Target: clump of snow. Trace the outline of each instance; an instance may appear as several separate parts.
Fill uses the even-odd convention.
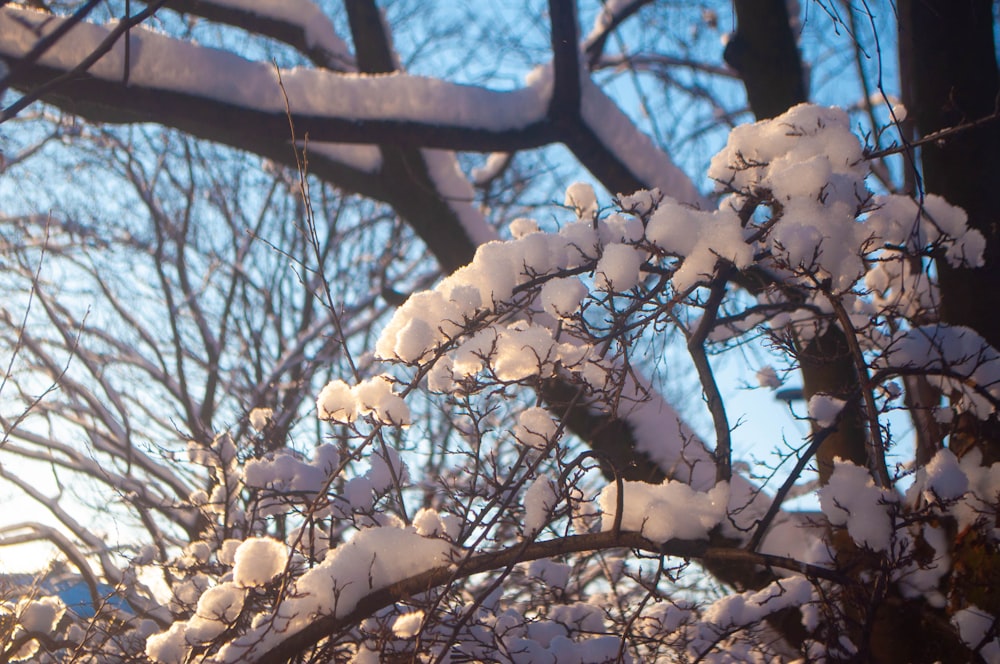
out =
[[[365,476],[356,476],[345,482],[342,492],[342,497],[350,506],[352,510],[359,511],[366,511],[370,510],[373,504],[375,488],[371,480]]]
[[[199,599],[195,613],[189,621],[186,631],[186,639],[192,643],[206,643],[214,639],[233,623],[242,611],[246,593],[245,588],[232,582],[226,582],[206,590]]]
[[[248,421],[253,428],[259,432],[263,431],[273,416],[273,410],[269,408],[258,407],[251,410],[248,416]]]
[[[216,555],[219,563],[231,567],[235,561],[235,553],[242,541],[238,539],[225,539],[222,543]]]
[[[522,238],[530,234],[539,232],[539,227],[537,222],[532,219],[522,217],[518,217],[513,220],[510,225],[510,231],[513,238],[518,239]]]
[[[366,474],[374,491],[378,493],[383,493],[395,486],[400,486],[406,483],[408,476],[407,468],[397,450],[389,446],[385,446],[369,458],[370,467]]]
[[[928,380],[939,387],[946,394],[957,394],[960,398],[951,400],[954,407],[971,413],[981,419],[987,419],[995,410],[995,403],[1000,402],[1000,353],[990,345],[974,330],[962,326],[928,325],[905,330],[888,342],[886,351],[875,366],[906,371],[916,369],[928,374]]]
[[[24,631],[50,634],[67,608],[60,598],[53,596],[46,596],[39,598],[22,599],[18,604],[16,610],[19,625]]]
[[[410,412],[404,401],[393,389],[394,381],[389,375],[379,375],[365,380],[352,387],[340,379],[332,381],[325,386],[317,399],[317,412],[320,419],[344,423],[354,422],[358,416],[371,414],[379,423],[401,426],[410,424]],[[412,320],[407,322],[410,330],[418,328],[415,334],[423,337],[425,328]],[[404,351],[404,355],[408,356],[407,347]]]
[[[530,407],[521,412],[518,418],[518,424],[513,428],[513,433],[517,440],[526,445],[539,449],[544,450],[553,438],[557,430],[557,425],[550,414],[542,407]]]
[[[994,638],[983,643],[987,636],[993,628],[996,621],[995,617],[975,606],[970,606],[956,612],[951,617],[951,622],[958,628],[961,639],[972,650],[984,645],[977,651],[985,662],[995,662],[1000,661],[1000,639]]]
[[[543,582],[550,587],[565,590],[568,584],[572,567],[564,563],[559,563],[546,559],[539,559],[529,563],[528,574],[531,576]]]
[[[641,217],[650,213],[659,203],[664,196],[657,187],[649,190],[643,189],[638,190],[630,194],[619,194],[617,199],[622,210]]]
[[[857,465],[837,459],[828,484],[819,490],[820,507],[832,525],[846,527],[851,538],[859,545],[878,551],[887,551],[895,535],[895,523],[893,514],[898,502],[898,497],[894,492],[876,487],[867,469]]]
[[[925,490],[934,498],[946,501],[953,500],[961,497],[969,489],[969,480],[952,451],[948,449],[940,449],[924,469],[926,476]]]
[[[220,650],[219,659],[223,661],[252,661],[255,656],[310,624],[319,616],[328,615],[343,617],[352,611],[363,597],[412,576],[449,563],[451,559],[452,548],[444,539],[420,537],[412,528],[385,526],[361,529],[348,542],[330,550],[324,560],[297,579],[277,614],[268,616],[244,634],[228,643]]]
[[[349,664],[381,664],[381,653],[375,650],[370,649],[366,645],[362,644],[352,658]]]
[[[638,532],[649,539],[658,542],[665,542],[671,539],[706,539],[710,531],[725,517],[729,494],[729,484],[719,483],[707,492],[698,492],[685,483],[668,479],[659,485],[627,481],[623,482],[623,509],[620,526],[622,530]],[[603,489],[598,500],[602,513],[601,529],[606,531],[613,529],[617,512],[617,485],[613,482]]]
[[[185,636],[187,626],[186,622],[181,621],[173,623],[167,631],[147,637],[145,651],[146,656],[158,664],[182,664],[186,659],[188,645]]]
[[[756,377],[759,385],[774,390],[781,386],[783,383],[774,368],[770,366],[765,366],[756,372]]]
[[[821,428],[829,427],[833,425],[837,417],[846,405],[846,401],[831,396],[827,394],[817,393],[810,398],[808,404],[808,412],[810,419],[814,420],[817,426]]]
[[[393,391],[393,379],[387,375],[379,375],[363,381],[352,389],[356,396],[359,410],[362,414],[372,413],[378,421],[386,424],[403,425],[410,425],[410,412],[403,399]]]
[[[596,271],[596,287],[602,290],[622,292],[627,291],[639,284],[641,276],[640,268],[645,259],[640,251],[629,245],[617,243],[605,246],[601,257],[597,264]]]
[[[523,531],[526,536],[536,535],[547,523],[558,501],[558,497],[551,481],[548,477],[543,475],[536,479],[525,491],[523,501],[525,512],[523,527]]]
[[[357,416],[356,400],[350,386],[344,381],[338,379],[330,382],[320,391],[316,404],[319,419],[348,423],[354,421]]]
[[[395,635],[400,638],[412,638],[418,634],[424,619],[424,611],[417,610],[399,615],[393,622],[392,630]]]
[[[644,635],[650,638],[658,638],[674,632],[683,625],[693,620],[696,615],[695,610],[697,605],[682,598],[669,601],[661,601],[652,605],[643,613],[641,623],[641,630]]]
[[[334,445],[324,444],[318,448],[311,463],[306,461],[294,450],[283,448],[268,453],[263,457],[247,461],[243,468],[243,482],[250,489],[267,489],[280,493],[315,493],[325,488],[332,473],[339,469],[339,456]]]
[[[578,217],[582,219],[589,219],[597,215],[598,207],[596,195],[592,185],[585,183],[577,182],[570,185],[566,191],[564,203],[567,207],[574,209]]]
[[[955,501],[954,505],[948,505],[950,514],[957,520],[959,530],[971,527],[987,527],[995,539],[1000,539],[1000,528],[994,524],[1000,523],[996,498],[1000,495],[1000,462],[985,467],[982,462],[982,453],[978,450],[974,449],[965,453],[959,462],[959,471],[966,477],[967,489]],[[907,496],[912,505],[916,496],[923,496],[930,504],[935,504],[937,496],[926,489],[927,478],[926,469],[922,469],[917,475],[916,481]],[[961,486],[961,480],[954,469],[949,467],[950,463],[945,462],[942,468],[936,470],[942,480],[947,479],[946,484],[951,493],[956,493]]]
[[[414,516],[412,520],[412,524],[418,534],[424,537],[432,537],[441,536],[446,533],[446,527],[440,514],[435,510],[431,508],[421,508]]]
[[[254,537],[246,540],[238,547],[234,555],[233,580],[238,586],[249,587],[263,586],[269,583],[285,570],[288,560],[288,551],[285,544],[275,539],[264,537]]]
[[[812,582],[801,576],[793,576],[776,581],[759,590],[728,595],[718,600],[705,609],[702,618],[704,622],[713,624],[724,630],[756,624],[767,616],[790,607],[799,607],[811,601],[814,595]]]
[[[725,148],[713,158],[709,173],[723,191],[736,192],[719,205],[738,209],[756,197],[769,202],[774,218],[760,227],[757,251],[771,256],[776,268],[788,269],[808,288],[824,278],[835,292],[846,292],[867,270],[863,256],[876,252],[899,262],[901,251],[919,256],[929,246],[943,248],[950,264],[973,266],[981,264],[985,241],[979,232],[968,228],[966,213],[935,196],[928,196],[920,207],[910,198],[895,195],[872,197],[865,184],[867,169],[859,139],[852,133],[848,114],[842,110],[801,104],[778,117],[733,129]],[[875,265],[874,271],[882,274],[881,283],[871,282],[870,287],[881,292],[907,267]],[[699,266],[699,274],[706,273],[705,265]],[[896,287],[897,296],[906,290]]]
[[[548,280],[541,289],[539,297],[544,311],[558,317],[569,317],[579,309],[582,300],[587,294],[587,288],[577,277],[563,277]]]

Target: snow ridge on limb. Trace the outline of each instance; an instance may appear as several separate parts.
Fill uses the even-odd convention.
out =
[[[350,71],[354,68],[353,59],[346,43],[338,34],[328,15],[313,0],[173,0],[168,7],[172,10],[204,17],[210,20],[227,24],[289,44],[308,56],[318,66],[338,71]]]
[[[375,76],[354,75],[300,68],[280,72],[297,131],[315,141],[377,143],[394,134],[390,127],[419,127],[423,144],[433,147],[436,142],[454,148],[454,139],[462,135],[496,136],[497,150],[509,139],[542,122],[546,106],[540,90],[531,86],[506,93],[400,73]],[[273,65],[253,62],[225,51],[204,47],[138,27],[131,30],[132,50],[129,61],[129,82],[135,88],[201,98],[254,113],[265,127],[270,123],[287,131],[286,105]],[[0,55],[14,59],[28,52],[38,39],[56,29],[63,19],[34,11],[5,7],[0,12],[0,28],[6,37],[0,46]],[[37,65],[61,71],[69,70],[104,40],[111,28],[85,22],[78,25],[39,59]],[[120,42],[88,71],[89,75],[109,81],[120,81],[125,68],[125,45]],[[175,68],[163,69],[164,61],[176,62]]]

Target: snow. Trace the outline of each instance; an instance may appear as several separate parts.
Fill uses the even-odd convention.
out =
[[[622,210],[638,217],[643,217],[652,212],[663,198],[663,194],[659,189],[655,187],[651,189],[641,189],[629,194],[619,193],[617,199]]]
[[[993,524],[1000,523],[997,508],[997,496],[1000,496],[1000,462],[984,467],[981,451],[974,449],[965,453],[959,461],[960,469],[967,479],[967,490],[950,508],[949,512],[957,521],[959,530],[971,527],[988,525],[994,539],[1000,539],[1000,528]],[[907,497],[913,504],[915,496],[924,494],[925,484],[918,473],[917,480]],[[954,469],[948,469],[944,474],[948,479],[954,493],[960,488],[961,482]],[[936,496],[932,494],[924,497],[935,502]]]
[[[951,617],[951,622],[958,628],[961,639],[970,649],[976,649],[983,642],[987,635],[994,628],[995,617],[975,606],[969,606],[954,613]],[[983,660],[992,664],[1000,661],[1000,640],[994,638],[986,641],[982,648],[978,651]]]
[[[538,375],[550,375],[553,369],[552,362],[555,342],[549,329],[533,323],[529,324],[518,322],[507,327],[496,330],[497,334],[490,359],[493,372],[498,380],[505,382],[516,382]]]
[[[352,422],[357,416],[356,401],[351,386],[342,380],[336,379],[327,384],[321,391],[317,399],[316,404],[318,417],[321,419],[347,423]]]
[[[778,580],[759,590],[743,593],[735,593],[721,598],[705,609],[702,618],[704,622],[718,626],[720,633],[736,627],[750,626],[759,622],[769,615],[787,608],[802,606],[814,598],[813,586],[809,580],[801,576],[795,576]]]
[[[211,0],[211,4],[242,10],[261,17],[301,27],[305,34],[307,49],[320,48],[333,57],[345,61],[351,61],[351,55],[346,43],[340,38],[327,14],[312,0]]]
[[[440,537],[445,535],[446,528],[441,516],[437,511],[431,508],[421,508],[414,516],[412,520],[412,524],[418,534],[424,537]]]
[[[926,476],[925,491],[930,494],[930,499],[947,501],[959,498],[969,489],[969,480],[959,464],[958,460],[950,449],[940,449],[924,469]]]
[[[217,553],[217,559],[220,564],[231,567],[235,562],[235,553],[242,541],[242,540],[230,538],[223,541]]]
[[[47,596],[36,599],[23,599],[19,601],[15,610],[20,627],[27,632],[36,632],[44,634],[51,634],[66,608],[62,600],[54,596]]]
[[[501,175],[504,169],[510,162],[513,155],[508,152],[493,152],[487,158],[485,164],[481,167],[473,168],[470,174],[472,182],[477,186],[481,186],[485,185],[490,181]]]
[[[875,197],[872,202],[872,210],[863,223],[875,240],[887,245],[903,249],[909,253],[919,253],[925,246],[944,246],[946,259],[953,266],[977,267],[983,265],[983,252],[985,248],[985,237],[977,230],[969,228],[966,211],[949,203],[936,194],[926,194],[921,205],[908,196],[894,195],[883,195]]]
[[[574,210],[578,218],[588,220],[594,217],[598,211],[598,206],[595,192],[593,186],[589,184],[580,182],[576,182],[567,187],[564,201],[564,205]]]
[[[688,484],[668,479],[659,485],[628,481],[623,482],[623,509],[620,526],[622,530],[638,532],[653,541],[662,543],[672,539],[692,540],[707,539],[710,531],[725,518],[729,497],[729,485],[721,482],[707,492],[700,492],[691,488]],[[617,511],[617,484],[613,483],[604,488],[598,498],[602,512],[601,529],[607,531],[614,527]]]
[[[588,288],[576,277],[562,277],[549,280],[543,286],[540,292],[539,297],[543,310],[556,317],[567,318],[573,315],[580,307],[582,300],[588,295]]]
[[[1000,398],[1000,353],[972,329],[961,326],[927,325],[904,330],[887,343],[884,355],[876,362],[876,366],[905,371],[918,369],[929,374],[928,381],[937,384],[945,394],[957,393],[958,398],[952,400],[952,405],[960,410],[967,411],[984,420],[993,413]]]
[[[427,168],[427,172],[434,184],[437,195],[444,199],[455,214],[471,243],[477,246],[496,240],[497,236],[491,225],[487,223],[481,211],[474,205],[475,193],[469,180],[461,170],[454,153],[442,150],[422,149],[421,153]],[[489,104],[485,99],[469,99],[466,120],[474,124],[481,119],[486,120],[500,110],[495,107],[476,107],[478,103]],[[522,100],[528,105],[523,110],[529,117],[538,111],[529,105],[536,105],[541,100],[536,97],[536,91],[529,90]],[[441,109],[429,109],[423,120],[428,122],[448,124],[438,113]],[[406,106],[414,102],[410,99],[401,99],[394,102],[397,106]],[[516,118],[511,116],[518,109],[514,108],[507,111],[507,120],[517,122]],[[460,99],[454,98],[455,103],[461,103]],[[414,90],[414,94],[426,94]],[[403,89],[399,94],[408,94]],[[501,125],[504,120],[497,119]],[[496,95],[504,93],[490,93]]]
[[[588,77],[581,79],[581,115],[585,123],[596,135],[604,147],[610,150],[646,188],[659,188],[663,193],[687,204],[707,207],[705,201],[688,176],[675,165],[665,152],[657,148],[650,138],[638,129],[609,96]]]
[[[351,389],[357,400],[359,411],[363,414],[373,414],[376,420],[384,424],[407,425],[411,422],[409,410],[402,398],[393,391],[394,382],[391,376],[384,374],[364,380]]]
[[[846,405],[846,401],[823,393],[817,393],[810,398],[807,406],[810,419],[814,420],[817,426],[821,428],[825,428],[833,426],[837,417]]]
[[[420,573],[450,563],[452,547],[445,540],[422,537],[410,528],[387,526],[361,529],[347,542],[329,551],[325,559],[296,580],[292,589],[276,614],[260,622],[246,633],[226,644],[217,657],[222,662],[248,661],[310,624],[319,616],[328,615],[343,617],[352,611],[360,599],[371,593]]]
[[[153,635],[146,640],[145,655],[158,664],[181,664],[186,660],[187,650],[187,643],[185,637],[186,623],[182,621],[173,623],[166,632]]]
[[[563,563],[559,563],[546,559],[538,559],[530,563],[528,569],[528,574],[533,577],[541,581],[550,587],[563,590],[567,587],[569,581],[571,570],[570,565]]]
[[[376,174],[381,169],[383,162],[381,151],[377,146],[357,144],[346,144],[326,142],[310,141],[308,145],[300,144],[299,148],[306,148],[307,158],[317,156],[343,165],[365,173]]]
[[[730,261],[738,268],[746,268],[752,262],[752,250],[743,237],[743,231],[737,215],[727,204],[712,212],[696,210],[684,205],[669,197],[664,197],[651,217],[646,229],[646,240],[667,254],[684,257],[683,263],[674,275],[672,282],[674,289],[679,292],[684,292],[699,283],[703,283],[714,273],[716,264],[720,258]]]
[[[546,409],[539,407],[530,407],[521,412],[518,417],[518,423],[513,430],[513,434],[520,443],[543,451],[554,438],[557,430],[557,424]]]
[[[206,643],[214,639],[233,623],[242,611],[246,592],[244,588],[234,583],[226,582],[207,590],[199,599],[194,616],[189,620],[186,630],[186,639],[192,643]]]
[[[418,634],[424,619],[424,611],[417,610],[399,615],[393,623],[392,630],[395,635],[400,638],[412,638]]]
[[[857,544],[876,551],[888,551],[895,534],[895,522],[893,514],[898,504],[898,497],[894,492],[876,487],[867,469],[838,459],[834,463],[834,470],[827,484],[819,490],[820,506],[832,525],[847,527],[848,533]]]
[[[294,112],[312,116],[350,121],[369,120],[390,120],[423,122],[494,131],[522,128],[545,117],[548,89],[542,84],[505,93],[401,73],[370,76],[337,73],[325,70],[297,68],[280,72],[284,92],[279,88],[277,74],[270,62],[251,62],[234,54],[162,35],[140,25],[130,29],[129,81],[132,86],[189,94],[257,110],[285,115],[286,99]],[[39,39],[57,29],[65,19],[34,11],[6,7],[0,15],[0,32],[6,36],[0,44],[0,54],[18,56],[29,51]],[[103,26],[85,22],[79,24],[38,60],[39,65],[70,69],[105,40],[114,23]],[[125,62],[125,45],[120,39],[109,52],[91,67],[89,74],[107,80],[120,80]],[[314,34],[317,41],[330,38],[325,31]],[[439,170],[438,164],[430,164],[433,178]],[[269,6],[283,5],[277,0],[271,0]],[[170,68],[161,67],[163,62],[174,63]]]
[[[233,580],[238,586],[249,587],[263,586],[269,583],[285,570],[288,562],[288,550],[285,544],[275,539],[264,537],[254,537],[246,540],[238,547],[234,555]]]
[[[389,446],[385,446],[376,453],[370,456],[369,461],[370,467],[366,475],[372,485],[373,490],[377,493],[384,493],[396,486],[400,486],[406,483],[408,476],[408,471],[397,450]]]
[[[529,218],[519,217],[513,220],[509,227],[511,235],[514,239],[520,239],[530,234],[540,232],[537,221]]]
[[[630,245],[615,243],[604,247],[602,255],[596,266],[596,273],[595,284],[598,289],[603,290],[621,292],[627,291],[638,285],[641,279],[640,268],[645,258],[640,251]]]
[[[375,488],[372,482],[368,477],[362,476],[350,478],[344,485],[342,496],[354,511],[369,511],[372,507]]]
[[[253,428],[259,432],[263,431],[273,416],[273,411],[269,408],[262,408],[258,407],[251,410],[248,416],[248,421]]]
[[[283,447],[260,458],[248,460],[242,469],[242,478],[245,485],[252,489],[268,489],[275,492],[316,493],[324,488],[330,475],[339,468],[339,460],[335,449],[327,444],[319,448],[313,462],[304,461],[297,452]]]
[[[368,648],[365,644],[359,646],[357,651],[348,664],[380,664],[381,661],[380,652]]]
[[[780,387],[783,383],[772,366],[764,366],[756,372],[756,378],[760,386],[774,390]]]
[[[529,537],[536,535],[547,523],[558,500],[552,481],[549,477],[542,475],[529,485],[524,494],[523,501],[525,512],[523,527],[524,534]]]
[[[350,386],[340,379],[333,380],[324,387],[317,398],[317,413],[320,419],[346,423],[353,422],[360,415],[372,415],[377,422],[404,427],[410,423],[410,415],[409,410],[402,398],[393,391],[394,380],[388,375],[380,375],[369,378],[354,386]],[[425,330],[419,329],[414,333],[419,336]]]

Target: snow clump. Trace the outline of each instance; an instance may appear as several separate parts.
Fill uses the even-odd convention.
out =
[[[269,583],[285,570],[288,560],[288,552],[285,544],[274,539],[265,537],[255,537],[246,540],[238,547],[234,555],[233,580],[238,586],[247,587],[263,586]]]
[[[557,425],[550,414],[542,407],[532,407],[522,411],[518,418],[518,424],[514,427],[513,432],[517,440],[524,444],[537,449],[544,450],[553,438],[557,430]]]
[[[353,423],[359,416],[371,414],[379,423],[401,426],[409,425],[411,421],[409,410],[402,398],[393,391],[394,380],[389,375],[380,375],[365,380],[354,387],[339,379],[330,382],[321,391],[317,399],[317,413],[320,419],[343,423]]]
[[[894,492],[876,487],[867,468],[837,459],[828,484],[819,490],[820,507],[833,526],[847,526],[848,533],[857,544],[878,551],[888,551],[895,532],[893,512],[899,501],[899,497]]]
[[[526,536],[534,536],[546,525],[552,512],[558,501],[558,497],[548,476],[541,476],[530,485],[525,492],[523,500],[525,512],[523,527],[523,531]]]
[[[810,419],[814,420],[817,426],[821,428],[826,428],[833,425],[837,417],[846,405],[846,401],[831,396],[827,394],[817,393],[810,398],[808,404],[808,412]]]
[[[623,482],[622,512],[620,530],[638,532],[650,540],[661,543],[673,539],[694,540],[707,539],[710,531],[721,522],[725,515],[729,497],[729,483],[719,483],[707,492],[699,492],[684,483],[668,479],[659,485],[629,481]],[[618,506],[617,483],[612,483],[603,489],[599,497],[599,504],[602,511],[601,529],[605,532],[614,528]]]

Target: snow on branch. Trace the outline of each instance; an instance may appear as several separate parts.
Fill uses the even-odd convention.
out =
[[[251,33],[266,36],[291,45],[305,54],[318,66],[336,71],[350,71],[354,69],[353,59],[346,43],[338,34],[328,15],[312,0],[172,0],[167,7],[178,12],[192,14],[214,21],[236,26]]]
[[[510,92],[500,92],[399,73],[376,76],[347,75],[326,71],[298,68],[281,72],[281,78],[297,131],[318,142],[380,143],[397,134],[403,143],[405,133],[420,129],[422,145],[472,149],[477,141],[493,142],[495,148],[522,140],[531,143],[544,119],[547,89],[534,85]],[[287,133],[286,105],[273,64],[248,61],[234,54],[162,35],[140,26],[130,30],[131,54],[126,64],[124,43],[120,41],[88,70],[88,75],[114,83],[127,75],[131,87],[151,93],[172,93],[191,99],[200,99],[244,111],[261,123],[262,130],[271,127]],[[6,36],[0,47],[0,54],[15,61],[65,20],[35,11],[5,7],[0,10],[0,29]],[[111,28],[83,21],[40,57],[36,65],[58,71],[71,70],[106,38]],[[174,66],[164,69],[162,62],[173,62]],[[472,144],[464,146],[462,136]]]

